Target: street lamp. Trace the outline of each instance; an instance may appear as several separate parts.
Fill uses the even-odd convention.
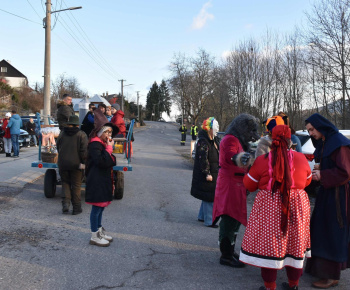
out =
[[[81,6],[77,7],[72,7],[55,11],[51,11],[51,0],[46,0],[46,16],[43,20],[43,23],[45,31],[45,49],[44,72],[44,113],[43,111],[44,119],[44,124],[49,126],[49,116],[51,115],[50,100],[50,73],[51,65],[50,67],[51,51],[51,14],[63,11],[81,9]]]
[[[124,111],[124,102],[123,89],[124,87],[133,85],[135,84],[132,84],[124,85],[124,81],[127,81],[123,79],[122,79],[118,81],[122,82],[121,83],[121,110]]]

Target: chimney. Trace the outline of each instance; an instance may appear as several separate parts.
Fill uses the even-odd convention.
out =
[[[102,95],[104,98],[105,94],[105,93],[103,93]]]
[[[106,97],[108,97],[108,91],[106,91]]]

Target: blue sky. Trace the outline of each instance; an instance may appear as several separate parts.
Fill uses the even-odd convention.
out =
[[[90,96],[105,92],[120,93],[120,83],[117,79],[126,79],[125,85],[135,84],[124,88],[124,93],[129,100],[136,100],[136,91],[140,91],[140,102],[145,104],[147,92],[154,81],[160,82],[169,76],[168,67],[175,53],[184,53],[188,56],[193,56],[201,47],[218,59],[222,57],[223,53],[230,50],[240,41],[251,37],[260,38],[267,30],[288,33],[296,26],[305,21],[305,10],[310,12],[313,1],[304,0],[148,0],[52,0],[53,10],[69,7],[76,6],[84,6],[80,10],[60,12],[52,15],[52,25],[56,21],[54,15],[58,16],[58,20],[52,32],[51,71],[51,81],[64,72],[67,77],[76,77],[82,89],[87,90]],[[0,50],[0,59],[8,60],[27,77],[31,86],[36,82],[43,82],[44,58],[44,31],[41,20],[45,16],[44,7],[46,0],[14,0],[12,1],[2,1],[0,16],[2,31]],[[7,13],[2,10],[12,13],[30,20],[28,21]],[[80,46],[75,39],[80,39]],[[90,58],[86,52],[90,52]]]

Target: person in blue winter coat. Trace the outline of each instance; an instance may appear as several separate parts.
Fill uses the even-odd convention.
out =
[[[19,141],[20,129],[23,125],[22,120],[18,114],[17,115],[16,110],[12,110],[12,116],[7,126],[7,128],[10,128],[11,138],[14,154],[12,157],[17,158],[15,157],[19,157]]]

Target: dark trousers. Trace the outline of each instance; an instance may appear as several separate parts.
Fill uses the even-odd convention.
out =
[[[73,206],[80,206],[81,202],[81,194],[82,174],[82,170],[76,169],[78,170],[60,170],[59,172],[61,177],[62,183],[62,202],[67,204],[68,206],[72,201]]]
[[[230,240],[231,244],[231,245],[235,245],[236,239],[241,223],[239,222],[235,219],[227,215],[222,215],[221,218],[219,226],[220,226],[219,233],[219,242],[226,237]]]
[[[187,134],[183,133],[181,135],[181,143],[184,144],[185,144],[186,139],[186,135]]]

